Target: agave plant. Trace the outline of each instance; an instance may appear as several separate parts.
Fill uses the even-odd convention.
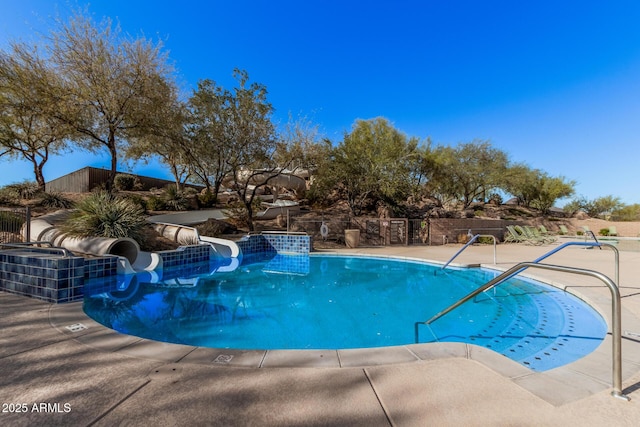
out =
[[[71,235],[84,237],[93,236],[115,238],[129,237],[137,241],[143,240],[143,230],[147,224],[145,218],[143,209],[139,204],[127,199],[117,197],[106,191],[99,191],[92,194],[78,203],[75,210],[63,226],[63,230]]]

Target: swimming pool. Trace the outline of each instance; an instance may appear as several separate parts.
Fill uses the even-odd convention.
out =
[[[223,268],[215,263],[193,265],[186,269],[161,271],[160,276],[147,273],[93,282],[85,287],[84,311],[103,325],[123,333],[166,342],[217,348],[252,349],[336,349],[382,347],[416,343],[414,324],[425,320],[498,274],[494,271],[482,269],[446,269],[423,262],[387,258],[308,255],[277,255],[269,259],[245,259],[237,269]],[[600,345],[607,331],[606,323],[594,309],[575,297],[559,289],[523,279],[514,278],[480,295],[428,326],[419,327],[418,342],[466,342],[492,349],[536,371],[544,371],[573,361],[591,352]]]

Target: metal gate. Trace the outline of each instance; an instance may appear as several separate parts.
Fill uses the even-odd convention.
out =
[[[13,243],[31,240],[30,239],[30,212],[29,208],[0,208],[0,243]]]
[[[428,223],[426,219],[408,219],[408,245],[427,245],[429,241],[429,228]]]
[[[408,244],[407,238],[408,234],[408,228],[407,224],[408,220],[403,218],[392,218],[384,219],[367,219],[365,222],[365,230],[366,243],[377,246],[396,245],[404,245]]]
[[[389,244],[393,245],[396,244],[407,244],[407,219],[389,219]]]

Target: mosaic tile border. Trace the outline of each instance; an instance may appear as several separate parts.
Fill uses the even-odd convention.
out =
[[[248,255],[258,253],[297,254],[307,254],[311,252],[313,245],[312,236],[304,235],[269,234],[263,234],[259,235],[252,235],[244,236],[240,241],[236,242],[240,248],[243,254]]]
[[[110,255],[88,258],[74,256],[70,257],[62,257],[59,251],[55,250],[22,248],[18,250],[6,250],[0,252],[0,289],[13,293],[55,303],[60,303],[76,301],[84,298],[84,286],[85,282],[117,276],[118,264],[118,257]],[[169,269],[194,265],[210,261],[216,254],[209,245],[182,246],[176,250],[158,252],[163,262],[163,268]]]

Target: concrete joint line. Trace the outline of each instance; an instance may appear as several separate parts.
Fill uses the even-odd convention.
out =
[[[86,426],[90,427],[94,425],[105,417],[123,403],[128,399],[147,385],[152,381],[149,379],[142,384],[130,393],[124,397],[114,405],[94,420]]]
[[[394,427],[395,426],[387,409],[383,403],[373,384],[373,383],[368,373],[366,367],[363,371],[363,372],[366,378],[369,383],[372,390],[390,426]]]

